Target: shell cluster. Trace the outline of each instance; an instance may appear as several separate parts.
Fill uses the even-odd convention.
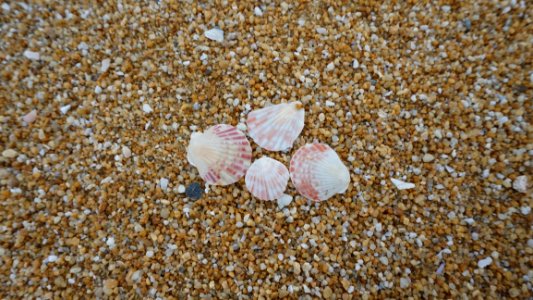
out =
[[[317,142],[305,145],[296,151],[290,162],[290,169],[277,160],[267,157],[259,158],[252,163],[252,149],[245,135],[235,127],[227,124],[220,124],[209,128],[203,133],[193,133],[187,151],[187,156],[190,163],[197,168],[201,176],[208,185],[228,185],[236,182],[245,175],[245,185],[253,196],[259,199],[268,201],[279,200],[286,206],[285,199],[289,197],[284,193],[290,178],[298,192],[309,200],[316,201],[325,201],[336,194],[345,192],[348,188],[350,181],[350,175],[348,169],[343,163],[337,153],[328,145]],[[300,101],[273,105],[250,112],[246,121],[249,135],[256,144],[269,151],[285,151],[289,150],[302,131],[304,126],[305,111]]]

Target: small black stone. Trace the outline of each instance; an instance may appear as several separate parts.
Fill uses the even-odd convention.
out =
[[[203,193],[203,192],[202,188],[200,184],[196,182],[194,182],[187,187],[185,193],[187,197],[193,200],[197,200],[201,198]]]

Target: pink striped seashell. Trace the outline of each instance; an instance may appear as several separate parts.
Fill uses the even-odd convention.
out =
[[[272,151],[283,151],[291,148],[293,144],[303,129],[304,125],[304,121],[305,111],[301,102],[297,101],[295,102],[278,104],[250,112],[247,119],[248,132],[250,136],[258,145],[267,150]]]
[[[280,198],[285,190],[289,179],[289,173],[286,167],[279,161],[267,157],[263,157],[253,162],[248,170],[245,177],[246,188],[257,198],[270,201]]]
[[[187,157],[189,162],[198,169],[200,175],[208,184],[215,185],[228,185],[236,182],[245,174],[251,163],[252,153],[251,147],[245,135],[235,127],[224,124],[220,124],[211,127],[203,133],[193,133],[187,151]]]
[[[307,198],[314,201],[323,201],[328,199],[338,193],[344,193],[348,188],[350,181],[350,175],[347,167],[344,165],[336,152],[326,144],[317,143],[307,144],[298,149],[292,158],[290,164],[290,173],[291,179],[298,192]]]

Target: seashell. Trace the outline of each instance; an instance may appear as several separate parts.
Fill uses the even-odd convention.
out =
[[[350,180],[350,174],[347,167],[344,165],[336,152],[326,144],[317,143],[307,144],[298,149],[291,160],[290,165],[290,173],[291,179],[298,192],[310,200],[319,201],[324,201],[336,194],[345,192],[349,186]]]
[[[244,176],[251,163],[252,153],[251,147],[245,135],[235,127],[225,124],[220,124],[211,127],[203,133],[193,133],[187,150],[187,157],[189,162],[198,169],[200,175],[208,184],[215,185],[228,185],[234,183]]]
[[[391,178],[391,182],[394,184],[397,189],[402,190],[410,189],[415,188],[415,184],[407,182],[393,178]]]
[[[247,171],[245,179],[246,186],[253,196],[262,200],[274,200],[280,198],[285,190],[289,179],[289,173],[286,167],[279,161],[266,157],[262,157],[254,162]]]
[[[37,112],[36,110],[32,110],[27,114],[22,117],[23,121],[29,124],[35,121],[37,117]]]
[[[292,202],[293,198],[293,197],[287,194],[283,194],[282,196],[277,199],[277,202],[279,209],[282,209],[287,206]]]
[[[274,105],[250,112],[247,119],[247,123],[249,135],[258,145],[265,149],[272,151],[283,151],[291,148],[294,142],[304,128],[304,121],[305,111],[301,102],[298,101],[294,102]]]

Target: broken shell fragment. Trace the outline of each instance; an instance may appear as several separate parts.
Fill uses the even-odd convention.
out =
[[[402,190],[410,189],[415,188],[415,184],[408,182],[403,181],[398,179],[392,178],[391,177],[391,181],[397,189]]]
[[[350,175],[347,167],[344,165],[336,152],[326,144],[317,143],[303,145],[294,155],[290,163],[290,177],[298,192],[307,198],[314,201],[324,201],[336,194],[345,192],[349,186],[350,180]]]
[[[252,153],[251,147],[245,135],[235,127],[225,124],[219,124],[210,128],[203,133],[193,133],[187,150],[187,157],[189,162],[198,169],[201,177],[210,185],[228,185],[234,183],[244,176],[251,163]]]
[[[295,102],[278,104],[250,112],[247,119],[247,123],[249,135],[258,145],[267,150],[272,151],[283,151],[291,148],[294,142],[302,131],[304,126],[304,121],[305,111],[301,102],[297,101]]]
[[[22,117],[23,121],[29,124],[35,121],[37,117],[37,112],[36,110],[32,110],[27,114]]]
[[[247,171],[245,179],[246,186],[253,196],[262,200],[269,200],[267,201],[275,200],[283,196],[283,192],[285,191],[289,178],[289,173],[286,167],[279,161],[266,157],[262,157],[254,162]]]

